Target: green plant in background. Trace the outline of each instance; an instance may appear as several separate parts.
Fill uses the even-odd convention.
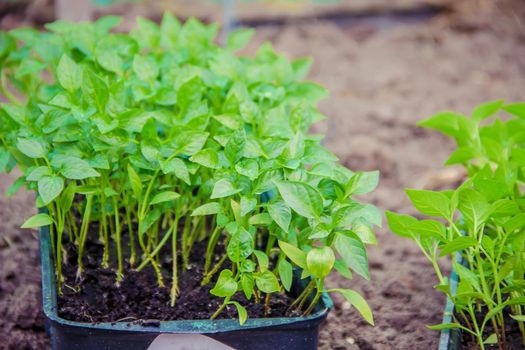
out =
[[[160,25],[138,17],[138,27],[129,34],[112,33],[110,29],[120,22],[118,17],[104,17],[93,23],[76,24],[60,21],[46,25],[48,33],[25,28],[0,33],[1,93],[11,101],[0,106],[0,171],[10,171],[17,164],[24,173],[8,191],[10,195],[24,186],[37,192],[37,206],[48,211],[32,216],[23,226],[27,228],[50,226],[59,293],[63,287],[64,242],[73,242],[78,248],[78,275],[82,277],[87,239],[99,239],[104,247],[102,267],[116,269],[116,284],[126,276],[125,262],[138,271],[152,266],[159,286],[166,285],[166,273],[160,266],[161,252],[171,252],[173,264],[170,274],[172,306],[177,302],[179,274],[185,272],[196,241],[207,241],[202,284],[215,283],[210,293],[225,300],[213,318],[228,304],[236,305],[241,323],[246,320],[246,309],[231,297],[242,292],[248,300],[268,306],[272,293],[290,291],[294,269],[311,280],[292,306],[308,316],[325,289],[325,279],[334,269],[350,280],[353,272],[369,279],[366,244],[376,243],[372,227],[381,224],[381,215],[373,205],[360,203],[351,197],[372,191],[378,185],[378,172],[355,173],[336,163],[337,158],[320,144],[322,136],[307,134],[311,124],[323,118],[316,108],[317,101],[327,94],[323,87],[303,80],[312,62],[308,59],[288,60],[264,43],[253,59],[233,54],[250,40],[254,30],[234,30],[224,48],[213,43],[218,27],[191,19],[183,24],[167,12]],[[372,325],[372,312],[362,297],[354,290],[334,288],[327,292],[340,292]]]
[[[434,266],[439,282],[437,288],[448,296],[455,305],[455,323],[430,326],[431,329],[459,328],[473,336],[482,349],[488,344],[498,343],[501,348],[506,349],[505,314],[517,321],[525,343],[525,193],[525,102],[506,105],[501,100],[483,104],[474,109],[471,117],[449,112],[440,113],[420,123],[424,127],[436,129],[456,140],[457,148],[447,161],[446,165],[461,164],[468,170],[468,179],[456,189],[441,191],[407,190],[407,194],[415,207],[421,214],[436,218],[431,220],[419,220],[411,216],[387,212],[388,223],[394,234],[414,240],[425,256]],[[451,293],[448,279],[444,277],[438,265],[438,260],[443,257],[451,258],[460,280],[455,294]],[[501,119],[492,117],[502,109],[513,117]],[[484,334],[489,324],[492,328],[492,334]],[[458,261],[457,252],[465,263]],[[494,118],[490,124],[486,121],[490,118]]]

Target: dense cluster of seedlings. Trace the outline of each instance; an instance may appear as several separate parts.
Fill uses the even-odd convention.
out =
[[[483,350],[486,344],[498,344],[500,348],[507,350],[505,314],[517,322],[525,344],[525,119],[525,102],[505,105],[503,101],[495,101],[480,105],[473,112],[471,117],[449,112],[440,113],[420,123],[424,127],[436,129],[455,139],[458,146],[447,161],[446,165],[461,164],[467,169],[468,179],[456,189],[441,191],[407,190],[407,194],[415,207],[421,214],[436,218],[432,220],[419,220],[414,217],[387,212],[387,216],[391,230],[400,236],[412,239],[416,242],[425,256],[434,266],[439,282],[436,288],[443,292],[453,301],[455,308],[455,322],[430,327],[435,329],[459,328],[471,335]],[[442,257],[451,258],[459,277],[459,282],[456,293],[451,293],[449,280],[443,276],[437,262]],[[505,118],[493,117],[502,109],[511,115]],[[489,324],[492,330],[487,332]]]
[[[378,172],[355,173],[337,164],[337,158],[321,145],[322,136],[307,133],[311,124],[324,118],[316,108],[317,101],[327,94],[323,87],[303,80],[311,63],[309,59],[287,60],[265,43],[253,58],[235,55],[252,37],[251,29],[232,32],[224,48],[214,43],[218,27],[191,19],[182,24],[170,14],[165,14],[160,25],[139,17],[137,29],[128,34],[111,32],[120,18],[107,16],[92,23],[76,24],[60,21],[46,25],[47,33],[25,28],[0,33],[1,94],[10,101],[0,108],[0,171],[9,171],[18,164],[23,174],[8,191],[13,193],[23,186],[37,191],[37,207],[45,210],[27,220],[24,228],[50,226],[58,291],[63,290],[64,241],[75,243],[78,251],[78,274],[82,276],[86,241],[99,238],[104,248],[102,266],[116,269],[116,283],[126,277],[125,260],[138,272],[150,266],[155,270],[159,287],[171,281],[171,305],[177,302],[179,274],[184,273],[195,242],[207,241],[202,283],[215,283],[210,293],[237,307],[241,324],[247,319],[244,307],[230,298],[239,292],[254,303],[268,303],[272,293],[290,291],[295,270],[310,281],[293,305],[305,315],[312,312],[323,291],[340,292],[372,324],[371,309],[357,292],[347,289],[325,289],[324,280],[333,269],[349,279],[355,273],[369,279],[366,244],[376,242],[372,227],[381,224],[381,215],[373,205],[360,203],[351,197],[372,191],[378,184]],[[168,280],[158,261],[161,251],[172,253],[173,266]],[[219,243],[226,245],[225,254],[217,249]]]

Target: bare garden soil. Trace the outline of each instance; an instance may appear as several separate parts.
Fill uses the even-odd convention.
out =
[[[330,118],[315,130],[327,133],[326,145],[339,156],[341,162],[355,170],[380,169],[382,176],[380,187],[367,198],[382,209],[411,213],[411,207],[403,192],[406,187],[438,189],[452,187],[462,180],[463,174],[460,169],[451,168],[444,170],[442,165],[453,148],[451,141],[434,132],[417,128],[415,122],[439,111],[452,110],[469,113],[474,106],[483,101],[502,98],[512,101],[522,100],[525,87],[525,29],[523,0],[471,0],[455,2],[459,5],[453,11],[410,23],[359,22],[356,26],[328,21],[292,21],[283,25],[270,25],[259,28],[254,44],[247,50],[251,52],[264,40],[272,40],[276,49],[293,57],[312,56],[315,61],[310,78],[326,86],[332,93],[320,108]],[[440,323],[445,300],[433,287],[437,282],[432,268],[412,242],[398,238],[383,228],[378,233],[378,246],[368,250],[372,282],[367,282],[357,277],[348,282],[334,275],[327,283],[356,289],[368,300],[374,312],[376,327],[368,326],[342,297],[334,296],[335,306],[321,332],[319,349],[381,350],[400,349],[436,349],[440,333],[426,329],[425,325]],[[41,309],[38,243],[36,233],[18,229],[22,221],[35,212],[32,193],[19,193],[12,200],[0,199],[0,349],[48,349]],[[3,194],[16,175],[0,176],[0,194]]]

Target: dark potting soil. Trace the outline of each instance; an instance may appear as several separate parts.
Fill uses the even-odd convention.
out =
[[[521,350],[525,349],[521,333],[518,326],[518,322],[510,317],[508,313],[504,312],[506,343],[506,350]],[[475,339],[467,333],[463,332],[461,334],[461,339],[460,350],[466,350],[477,349],[479,348]],[[485,328],[484,339],[494,333],[494,329],[491,323],[489,321]],[[485,350],[496,350],[500,349],[497,344],[485,344]],[[486,313],[477,314],[478,323],[482,323]]]
[[[77,265],[76,247],[71,244],[67,245],[68,258],[63,267],[64,278],[63,295],[58,297],[58,314],[65,319],[82,322],[107,322],[132,321],[155,327],[160,321],[179,320],[209,319],[221,305],[223,299],[211,295],[209,291],[214,286],[214,281],[205,286],[201,286],[206,246],[206,242],[196,242],[193,248],[188,268],[179,272],[179,295],[173,308],[170,304],[171,271],[172,261],[167,247],[161,251],[161,265],[164,277],[165,287],[159,288],[154,270],[150,265],[139,273],[127,265],[122,283],[117,287],[115,269],[101,268],[103,245],[89,240],[86,244],[84,258],[84,272],[80,280],[76,279]],[[264,304],[246,300],[243,293],[239,292],[231,299],[242,304],[247,310],[249,318],[297,316],[296,312],[286,312],[294,299],[290,296],[282,293],[272,295],[268,314],[264,315]],[[222,319],[233,319],[238,318],[236,308],[232,305],[225,308],[217,318]],[[179,255],[179,267],[183,263]],[[117,266],[114,262],[110,266]]]

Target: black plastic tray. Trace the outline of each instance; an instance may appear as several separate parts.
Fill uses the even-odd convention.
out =
[[[308,350],[317,348],[319,329],[333,304],[328,294],[324,293],[313,314],[306,317],[272,318],[250,319],[241,327],[237,320],[185,320],[160,322],[160,326],[144,326],[129,322],[105,323],[86,323],[69,321],[58,316],[54,266],[52,256],[49,229],[45,227],[40,229],[40,243],[42,266],[42,282],[43,304],[47,331],[50,337],[53,350],[172,350],[181,349],[218,350],[222,349],[251,350],[275,349],[292,350]],[[303,281],[296,279],[294,285],[296,289],[300,289]]]

